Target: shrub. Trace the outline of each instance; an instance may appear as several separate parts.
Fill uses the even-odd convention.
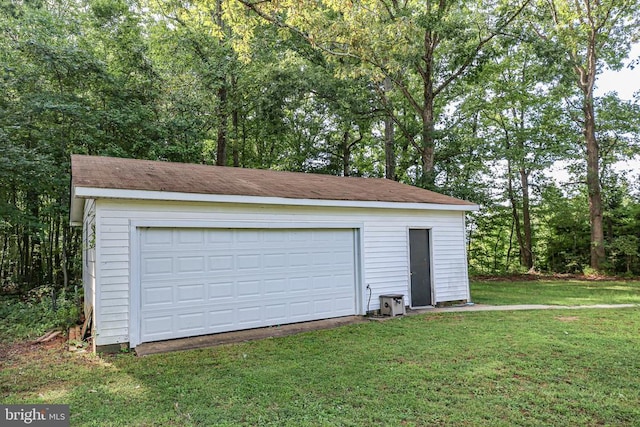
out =
[[[26,297],[22,299],[16,296],[6,296],[0,297],[0,341],[13,341],[25,339],[32,339],[39,336],[52,329],[60,329],[65,330],[79,321],[81,313],[80,295],[63,291],[56,295],[52,286],[42,286],[29,291]]]

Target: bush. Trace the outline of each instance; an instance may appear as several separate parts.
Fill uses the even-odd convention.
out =
[[[64,331],[79,321],[81,313],[80,295],[63,291],[56,295],[50,285],[32,289],[23,300],[16,296],[6,296],[0,297],[0,341],[14,341],[35,338],[52,329],[60,329]]]

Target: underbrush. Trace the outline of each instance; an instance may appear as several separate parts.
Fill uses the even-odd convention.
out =
[[[80,298],[79,293],[61,291],[57,294],[53,292],[53,288],[49,286],[44,286],[32,290],[24,297],[12,295],[0,295],[0,342],[9,342],[35,338],[52,329],[60,329],[65,330],[79,321],[81,313]]]

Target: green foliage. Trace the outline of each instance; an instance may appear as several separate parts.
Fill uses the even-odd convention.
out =
[[[8,342],[35,338],[53,329],[61,329],[65,334],[67,329],[79,321],[81,312],[80,302],[80,296],[65,292],[57,294],[53,286],[43,286],[30,290],[26,297],[21,299],[16,296],[0,296],[0,342]]]
[[[471,275],[512,273],[520,270],[517,253],[511,227],[511,218],[509,210],[502,206],[488,206],[481,212],[468,215],[467,225],[468,229],[468,243],[469,271]]]
[[[53,0],[49,2],[1,2],[0,6],[0,282],[10,284],[24,295],[31,289],[50,283],[57,291],[69,290],[80,280],[80,234],[68,225],[69,154],[80,153],[360,176],[384,177],[388,155],[396,166],[392,176],[405,183],[431,187],[444,193],[481,203],[484,209],[471,217],[470,265],[473,272],[490,273],[521,271],[522,233],[515,225],[516,219],[524,223],[525,191],[528,186],[535,269],[564,272],[583,271],[590,246],[585,192],[574,188],[549,188],[544,169],[558,159],[571,162],[574,182],[586,180],[579,143],[582,131],[575,115],[574,63],[566,57],[566,47],[577,41],[583,28],[553,29],[543,4],[511,1],[482,3],[442,1],[384,3],[367,0],[355,2],[251,1],[141,2],[134,0]],[[611,172],[613,163],[638,153],[638,101],[624,101],[609,95],[595,100],[601,157],[608,269],[615,273],[640,274],[640,262],[633,246],[638,235],[638,200],[631,198],[628,179]],[[598,35],[608,65],[619,67],[631,29],[622,20],[612,28],[609,45],[604,32]],[[394,139],[385,145],[385,121],[393,123]],[[610,0],[602,7],[634,4]],[[518,180],[524,173],[529,183]]]
[[[589,251],[590,237],[588,212],[583,208],[586,204],[586,198],[584,194],[578,194],[573,197],[567,198],[563,197],[561,191],[555,186],[546,187],[543,193],[544,202],[542,213],[544,220],[548,225],[544,237],[544,256],[539,263],[541,270],[564,273],[581,273],[584,267],[589,266]]]
[[[538,271],[562,273],[598,273],[589,269],[589,255],[590,233],[588,212],[585,208],[586,196],[582,190],[566,195],[555,185],[545,185],[532,206],[532,213],[535,219],[536,238],[534,242],[535,266]],[[512,272],[521,272],[518,261],[517,246],[513,234],[513,219],[508,208],[499,205],[493,206],[488,205],[480,212],[470,215],[467,222],[469,237],[469,246],[468,250],[470,274],[502,274]],[[637,236],[640,236],[640,203],[628,195],[626,186],[621,180],[613,179],[605,187],[604,198],[607,204],[608,212],[605,218],[607,246],[607,260],[605,267],[610,274],[636,276],[640,273],[640,243]]]
[[[623,235],[617,237],[611,242],[610,251],[613,263],[622,263],[626,268],[625,274],[632,274],[632,265],[635,271],[638,271],[638,259],[640,256],[640,238],[636,235]]]

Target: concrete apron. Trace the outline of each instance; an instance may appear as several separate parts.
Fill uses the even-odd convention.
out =
[[[143,356],[160,353],[210,347],[225,344],[257,340],[261,339],[286,336],[311,331],[329,329],[346,325],[366,322],[372,320],[380,321],[392,319],[403,316],[391,317],[384,317],[347,316],[337,318],[260,328],[248,330],[236,331],[215,334],[139,344],[135,349],[135,353],[139,356]],[[478,304],[465,304],[460,306],[443,307],[439,308],[429,307],[408,310],[406,316],[432,313],[461,312],[492,311],[502,311],[574,309],[607,309],[640,307],[636,304],[604,304],[581,306],[535,305],[510,305],[498,306]]]
[[[347,316],[336,318],[268,327],[246,330],[227,332],[208,335],[184,338],[140,344],[134,348],[137,356],[144,356],[152,354],[217,346],[217,345],[249,341],[257,340],[266,338],[287,336],[303,332],[334,328],[340,326],[351,324],[366,322],[366,318],[362,316]]]

